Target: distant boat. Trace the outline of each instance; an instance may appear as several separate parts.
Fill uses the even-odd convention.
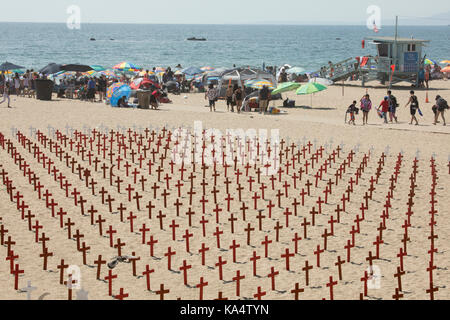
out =
[[[90,41],[96,41],[96,39],[94,38],[90,38]]]
[[[189,41],[207,41],[207,39],[205,38],[200,38],[193,37],[186,39]]]

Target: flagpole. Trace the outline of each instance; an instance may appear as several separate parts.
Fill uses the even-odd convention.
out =
[[[397,64],[398,56],[397,58],[398,52],[398,16],[396,16],[395,31],[395,38],[393,52],[394,50],[393,60],[393,64],[391,64],[392,67],[392,65],[396,66],[399,64]],[[389,89],[392,89],[392,82],[395,69],[391,71],[390,83],[389,84]]]

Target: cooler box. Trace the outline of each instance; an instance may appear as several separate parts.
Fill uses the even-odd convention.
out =
[[[50,101],[52,98],[53,87],[54,85],[53,81],[44,79],[37,79],[35,80],[36,94],[36,98],[40,100]]]
[[[150,91],[142,90],[138,90],[137,93],[138,103],[139,107],[145,109],[149,109],[150,103],[150,95],[151,95]]]

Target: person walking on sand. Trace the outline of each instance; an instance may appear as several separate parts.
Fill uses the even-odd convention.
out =
[[[363,113],[363,125],[367,125],[368,123],[368,119],[369,113],[372,107],[372,103],[368,94],[366,94],[361,100],[361,109]]]
[[[215,103],[217,99],[217,90],[215,89],[213,84],[211,83],[209,86],[209,88],[205,95],[205,100],[207,99],[209,100],[209,104],[210,112],[214,111],[213,110],[213,108],[215,113],[216,109]]]
[[[243,99],[243,92],[241,88],[236,84],[234,88],[234,100],[236,104],[237,110],[238,113],[242,112],[241,111]]]
[[[396,109],[398,106],[397,100],[395,96],[392,95],[392,91],[390,90],[386,93],[388,94],[389,102],[389,114],[390,122],[392,123],[395,118],[395,122],[398,123],[398,119],[396,115]]]
[[[407,106],[410,105],[410,109],[411,119],[410,125],[412,125],[414,120],[416,122],[416,126],[420,125],[417,119],[416,114],[419,109],[419,102],[417,96],[416,96],[414,91],[410,91],[410,98],[408,102],[405,107],[409,107]]]
[[[441,115],[443,121],[443,125],[446,126],[446,121],[444,113],[449,107],[447,101],[443,99],[439,94],[436,98],[436,102],[437,112],[436,110],[434,125],[436,125],[438,121],[439,115]]]
[[[350,124],[356,125],[355,120],[356,120],[356,116],[354,115],[358,114],[359,109],[356,107],[357,101],[353,101],[353,102],[348,108],[346,114],[346,120],[347,118],[347,114],[351,115],[350,116],[350,121],[349,119],[348,124],[352,125]],[[347,124],[347,119],[346,122]]]
[[[382,117],[384,119],[384,124],[388,124],[387,116],[389,109],[389,98],[387,95],[382,102],[380,104],[378,108],[379,111],[381,107]]]
[[[0,101],[0,104],[4,103],[7,99],[8,102],[8,108],[11,108],[10,104],[9,89],[10,85],[9,83],[5,81],[3,92],[3,99],[4,100]]]
[[[268,87],[264,85],[260,91],[259,94],[259,108],[260,108],[259,112],[260,114],[264,113],[264,115],[267,111],[269,100],[269,91]]]
[[[227,89],[226,91],[226,95],[227,111],[230,111],[230,106],[231,108],[231,112],[234,112],[233,95],[233,88],[231,84],[230,84]]]

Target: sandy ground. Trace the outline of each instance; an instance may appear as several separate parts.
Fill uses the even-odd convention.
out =
[[[109,299],[106,264],[101,267],[101,280],[96,280],[97,267],[94,263],[100,254],[107,262],[117,255],[117,248],[111,248],[106,232],[111,225],[116,231],[114,241],[126,242],[121,254],[139,256],[134,277],[131,264],[119,264],[113,271],[112,296],[118,295],[121,288],[130,295],[126,299],[159,299],[160,283],[170,290],[165,299],[199,299],[200,289],[196,287],[202,276],[208,284],[203,291],[203,299],[216,299],[220,292],[229,299],[253,299],[259,288],[267,294],[262,299],[294,299],[293,289],[296,283],[305,291],[299,294],[300,299],[330,299],[329,277],[338,282],[333,291],[334,299],[359,299],[364,290],[363,273],[370,266],[366,260],[370,251],[375,254],[375,242],[399,153],[403,154],[380,250],[380,257],[373,262],[380,270],[381,283],[377,289],[369,288],[365,299],[392,299],[399,284],[395,274],[400,265],[399,250],[404,247],[403,239],[414,157],[418,158],[416,186],[408,232],[407,255],[403,260],[402,292],[405,299],[428,299],[430,248],[431,171],[430,158],[434,155],[437,173],[436,200],[434,255],[433,285],[438,288],[435,299],[449,299],[449,230],[444,226],[450,202],[444,194],[450,183],[449,164],[450,127],[432,125],[432,103],[425,104],[425,91],[416,92],[424,114],[419,126],[409,126],[409,108],[404,108],[409,96],[409,88],[393,88],[394,93],[401,106],[398,113],[400,123],[385,125],[372,111],[369,126],[362,126],[362,115],[358,116],[356,127],[344,123],[345,111],[350,103],[361,98],[366,89],[352,86],[334,86],[313,97],[313,109],[309,97],[288,96],[301,106],[282,114],[266,116],[255,113],[228,113],[224,101],[218,102],[217,113],[210,113],[203,95],[171,96],[173,103],[155,111],[113,109],[103,104],[58,99],[48,102],[12,97],[12,109],[0,107],[0,132],[11,141],[44,187],[42,191],[49,190],[58,206],[67,212],[62,222],[73,221],[71,240],[66,227],[60,228],[60,217],[54,217],[19,166],[5,149],[0,148],[0,171],[5,170],[34,216],[33,225],[37,219],[49,239],[44,246],[54,255],[48,258],[48,269],[43,271],[42,241],[35,243],[35,230],[29,231],[27,219],[22,220],[15,200],[11,202],[5,185],[0,183],[0,223],[15,242],[11,249],[20,257],[14,261],[25,272],[19,276],[19,289],[26,287],[29,280],[36,289],[31,295],[32,299],[68,299],[67,287],[59,283],[60,273],[57,267],[61,261],[80,268],[81,286],[90,299]],[[116,166],[113,171],[122,179],[120,194],[115,183],[111,186],[108,169],[105,176],[77,152],[76,146],[80,139],[74,132],[90,133],[92,129],[121,131],[128,141],[127,128],[145,137],[144,129],[149,127],[161,134],[164,126],[172,130],[180,126],[193,128],[195,121],[202,121],[203,128],[232,129],[279,129],[281,138],[289,145],[296,143],[294,155],[308,142],[313,143],[310,154],[307,150],[290,170],[272,184],[269,176],[261,175],[261,182],[247,182],[250,176],[257,180],[255,167],[250,168],[247,178],[244,165],[236,166],[244,174],[239,178],[243,191],[239,202],[235,167],[228,168],[230,210],[227,210],[225,169],[217,165],[217,204],[222,211],[216,224],[213,166],[205,170],[205,214],[202,213],[203,173],[200,164],[195,167],[194,192],[191,206],[189,196],[191,167],[187,167],[179,198],[176,183],[182,178],[177,164],[171,173],[170,158],[165,159],[160,183],[154,165],[151,176],[146,166],[139,168],[138,158],[143,152],[132,133],[131,146],[137,153],[133,164],[129,148],[120,169]],[[73,149],[59,141],[62,151],[90,172],[97,184],[94,196],[79,175],[36,137],[36,129],[55,141],[55,129],[75,142]],[[328,197],[328,204],[322,204],[322,213],[315,217],[315,226],[308,226],[307,238],[298,241],[298,252],[291,257],[289,271],[282,255],[288,250],[293,254],[295,233],[303,239],[303,218],[312,223],[311,209],[319,209],[318,198],[324,199],[324,190],[351,150],[355,151],[354,159]],[[383,151],[387,155],[379,180],[355,239],[349,262],[342,265],[342,281],[335,263],[338,257],[346,261],[347,251],[344,247],[352,237],[350,231],[357,226],[356,218],[361,218],[361,204],[379,165]],[[330,231],[330,219],[337,216],[335,211],[362,161],[370,153],[370,158],[340,217],[340,223],[334,223],[334,235],[327,238],[327,248],[320,256],[320,268],[315,253],[317,246],[324,248],[323,234]],[[14,289],[14,276],[10,274],[6,244],[0,247],[0,299],[27,299],[26,293]],[[33,149],[24,148],[17,140],[16,129],[53,160],[54,165],[69,183],[69,196],[33,153]],[[312,169],[293,185],[293,177],[320,147],[324,147],[322,156]],[[338,146],[344,149],[315,187],[315,174]],[[450,81],[436,81],[428,94],[431,101],[438,94],[449,100]],[[294,200],[301,201],[300,193],[308,181],[312,182],[311,193],[286,225],[285,211],[294,212]],[[87,211],[92,205],[105,220],[101,237],[97,221],[92,226]],[[77,230],[85,236],[80,241],[89,247],[86,266],[73,235]],[[386,88],[370,87],[368,91],[375,105],[386,95]],[[139,211],[135,200],[128,201],[127,184],[133,185],[142,197]],[[84,217],[71,194],[75,187],[86,201]],[[142,224],[147,226],[145,243],[152,237],[158,240],[151,257],[148,244],[142,244]],[[112,214],[98,191],[103,187],[114,198]],[[91,152],[109,169],[111,165],[108,154],[97,153],[96,141]],[[135,168],[146,180],[143,192],[140,181],[135,184],[131,173]],[[190,266],[186,287],[180,269],[184,260]],[[152,270],[150,292],[143,274],[147,264]],[[254,252],[262,258],[257,261],[257,275],[253,276],[253,264],[250,260]],[[238,296],[234,279],[238,269],[243,277]],[[172,270],[168,270],[167,247],[176,252],[172,259]],[[223,280],[219,280],[218,257],[228,262],[223,266]],[[307,286],[304,268],[306,260],[312,267]],[[150,200],[155,207],[151,220],[145,207]],[[262,243],[266,236],[271,242],[267,258]],[[203,266],[199,250],[203,244],[208,248]],[[262,197],[261,184],[266,186],[264,198],[258,199],[255,209],[253,195]],[[185,230],[194,235],[189,239],[190,253],[186,250]],[[173,219],[178,226],[174,242],[170,225]],[[277,272],[274,291],[270,277],[271,267]],[[121,202],[126,208],[122,222],[117,208]],[[133,233],[127,218],[131,211],[135,216]],[[162,231],[157,216],[160,210],[165,216]],[[257,215],[260,210],[265,217],[260,231]],[[246,230],[249,223],[253,229],[249,246]],[[222,233],[218,249],[215,233],[217,226]],[[205,238],[202,233],[201,217],[207,220]],[[174,204],[178,200],[183,203],[178,217]],[[73,298],[82,297],[83,291],[74,288]],[[280,209],[277,204],[277,191],[283,192]],[[233,239],[239,246],[233,263]],[[275,227],[278,223],[282,228],[277,242]],[[269,199],[276,205],[269,218]],[[242,202],[247,206],[245,221],[241,210]],[[194,213],[190,226],[187,214],[190,208]],[[159,188],[155,197],[151,188],[155,183]],[[125,161],[131,165],[128,176],[124,167]],[[116,141],[112,150],[117,158],[118,150]],[[166,209],[163,196],[164,191],[168,192]],[[168,189],[163,177],[171,177]],[[166,142],[163,138],[158,163]],[[235,217],[233,234],[230,217]],[[148,151],[144,163],[153,157]],[[157,148],[155,140],[150,148]]]

